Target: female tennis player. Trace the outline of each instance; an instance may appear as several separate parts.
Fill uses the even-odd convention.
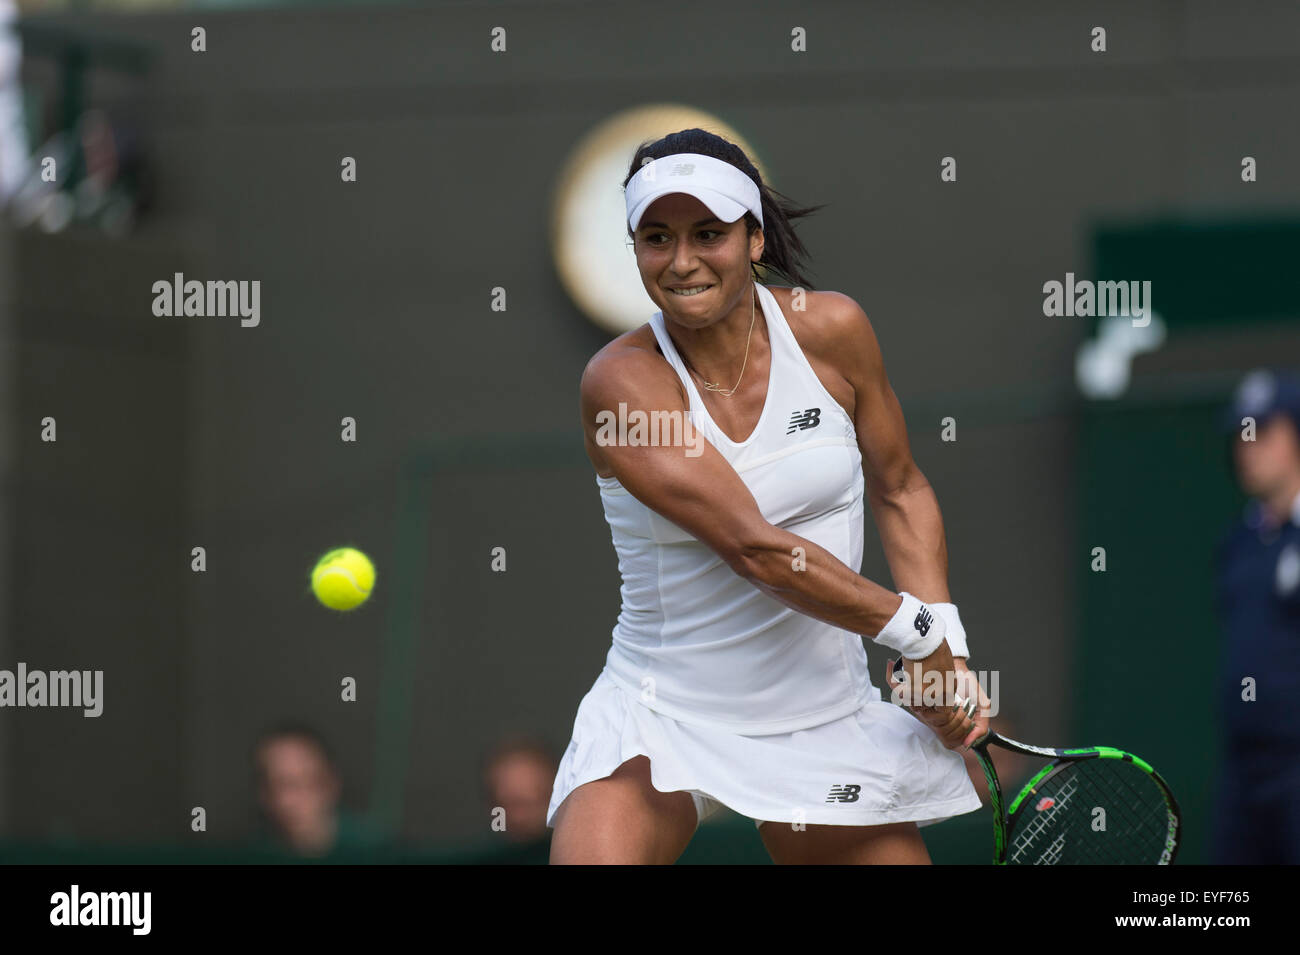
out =
[[[552,863],[670,863],[680,856],[700,821],[724,805],[753,820],[777,863],[929,863],[918,827],[979,808],[981,804],[958,751],[987,731],[986,710],[977,711],[964,632],[947,590],[946,546],[937,499],[912,459],[904,422],[867,315],[841,293],[810,291],[799,262],[807,254],[790,221],[810,213],[768,187],[741,148],[702,129],[688,129],[638,148],[624,184],[628,225],[643,286],[660,309],[647,324],[612,341],[590,360],[580,384],[583,428],[622,575],[622,605],[604,668],[579,706],[571,741],[559,767],[548,814]],[[870,682],[862,634],[904,657],[909,686],[942,686],[944,695],[895,706]],[[866,492],[898,594],[860,576]],[[638,419],[685,427],[675,442],[626,428],[611,441],[610,421]],[[795,288],[759,285],[755,263],[790,280]]]

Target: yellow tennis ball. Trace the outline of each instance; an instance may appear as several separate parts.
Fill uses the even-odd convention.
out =
[[[320,602],[328,608],[343,611],[353,609],[366,601],[372,591],[376,576],[374,567],[368,556],[356,549],[347,547],[332,550],[321,557],[312,571],[311,584],[313,591]]]

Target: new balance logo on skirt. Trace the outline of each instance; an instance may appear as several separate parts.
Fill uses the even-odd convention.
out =
[[[833,786],[825,802],[832,802],[849,803],[858,801],[861,788],[861,784],[838,784]]]
[[[820,408],[814,408],[801,411],[797,410],[792,413],[786,434],[793,433],[796,429],[805,430],[816,427],[820,422]]]

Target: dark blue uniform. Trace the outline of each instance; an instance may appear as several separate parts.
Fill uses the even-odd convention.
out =
[[[1217,553],[1217,602],[1223,633],[1217,697],[1226,753],[1221,766],[1211,862],[1222,864],[1300,864],[1300,502],[1293,510],[1294,517],[1280,526],[1270,523],[1259,504],[1251,503],[1243,520],[1224,538]],[[1242,700],[1244,678],[1255,680],[1255,701]]]

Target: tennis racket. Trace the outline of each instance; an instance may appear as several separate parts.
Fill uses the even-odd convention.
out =
[[[1166,782],[1147,762],[1125,751],[1105,746],[1061,749],[1027,745],[991,732],[971,746],[980,763],[989,787],[994,818],[994,864],[1082,865],[1097,864],[1169,865],[1175,861],[1181,832],[1181,815],[1176,799]],[[992,744],[1021,754],[1053,760],[1029,780],[1005,810],[1000,782],[987,749]]]
[[[1032,746],[1004,737],[991,730],[971,746],[982,767],[989,788],[994,819],[994,864],[1076,865],[1105,864],[1171,865],[1175,860],[1181,834],[1181,813],[1171,788],[1149,764],[1131,753],[1105,746],[1066,749]],[[1052,760],[1024,785],[1010,805],[1005,806],[1000,782],[988,751],[990,744],[1018,753]],[[896,675],[902,668],[901,659],[893,665]]]

